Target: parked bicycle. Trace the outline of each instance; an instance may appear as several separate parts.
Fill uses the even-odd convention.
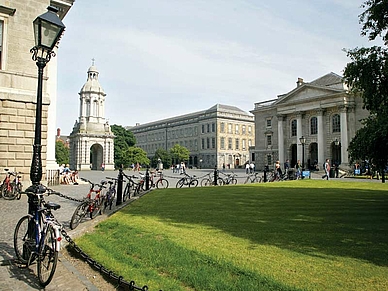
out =
[[[106,182],[109,184],[109,187],[105,195],[104,208],[105,210],[109,205],[109,210],[111,210],[114,200],[116,197],[116,187],[118,179],[117,178],[107,177],[105,177],[111,181]]]
[[[180,174],[185,176],[180,179],[179,179],[176,185],[176,188],[181,188],[184,186],[193,187],[197,187],[198,183],[199,183],[198,180],[195,175],[191,176],[185,172]]]
[[[255,172],[257,173],[249,174],[247,177],[244,183],[244,184],[251,183],[258,183],[262,182],[262,177],[259,176],[259,173]]]
[[[92,219],[98,215],[96,214],[102,214],[104,210],[105,195],[102,194],[102,190],[107,187],[105,187],[106,181],[101,181],[101,184],[90,182],[92,181],[82,178],[81,180],[89,183],[90,187],[89,191],[86,197],[84,198],[82,204],[78,205],[73,214],[70,223],[70,227],[72,230],[76,228],[85,217],[89,214],[89,217]],[[94,198],[93,196],[94,193]]]
[[[134,175],[131,176],[127,175],[123,172],[123,176],[127,178],[127,182],[123,193],[123,202],[125,202],[128,198],[129,200],[132,196],[136,196],[145,191],[145,175],[144,175],[140,173],[140,178]],[[139,179],[137,181],[133,180],[135,179]]]
[[[215,185],[214,179],[214,175],[211,174],[214,172],[209,172],[206,177],[201,180],[201,186],[203,187],[208,186]],[[218,176],[217,181],[217,185],[222,185],[224,184],[224,180],[222,178]]]
[[[0,187],[0,197],[2,197],[7,200],[14,200],[15,198],[19,200],[21,197],[22,186],[20,173],[11,171],[8,169],[3,169],[6,171],[6,175],[4,180]]]
[[[52,202],[45,202],[44,195],[46,190],[40,185],[39,193],[25,192],[22,194],[27,194],[29,203],[31,206],[32,213],[22,217],[18,222],[15,228],[14,235],[14,248],[18,261],[22,264],[26,264],[27,267],[37,260],[37,269],[39,284],[43,287],[47,286],[51,281],[55,273],[60,247],[62,226],[55,218],[51,212],[60,208],[60,205]]]
[[[159,189],[163,189],[168,188],[169,184],[168,180],[164,178],[163,177],[163,172],[159,171],[157,173],[153,172],[150,173],[149,178],[149,189],[155,187]],[[154,178],[158,177],[156,176],[159,175],[159,177],[154,183]],[[143,184],[146,185],[146,184],[147,183]]]
[[[225,176],[225,178],[221,178],[223,182],[223,185],[235,185],[237,184],[237,180],[236,178],[237,176],[238,175],[233,172],[232,173],[224,174]]]

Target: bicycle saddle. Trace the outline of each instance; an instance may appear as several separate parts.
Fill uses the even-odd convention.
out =
[[[48,202],[43,205],[48,209],[51,209],[56,210],[60,208],[61,206],[58,204],[52,202]]]

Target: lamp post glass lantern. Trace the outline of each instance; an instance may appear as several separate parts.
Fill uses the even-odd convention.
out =
[[[36,107],[35,132],[33,150],[33,154],[30,171],[30,177],[32,184],[31,189],[26,190],[37,194],[41,189],[40,184],[42,176],[41,143],[42,108],[43,70],[51,58],[55,56],[53,49],[57,44],[65,28],[65,26],[57,15],[58,9],[49,5],[47,12],[37,17],[33,22],[35,39],[35,46],[30,51],[32,54],[32,60],[35,61],[38,68],[38,77],[37,96]]]
[[[301,139],[299,139],[302,146],[302,170],[303,172],[305,167],[304,162],[304,149],[306,141],[305,137],[303,136],[301,137],[299,138]]]

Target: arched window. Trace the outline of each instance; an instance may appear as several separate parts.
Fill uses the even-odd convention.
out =
[[[297,120],[295,119],[291,121],[291,136],[296,136],[297,134]]]
[[[317,117],[312,117],[310,120],[310,134],[312,134],[313,135],[318,133],[318,124]]]
[[[339,127],[341,127],[340,120],[340,115],[338,114],[334,114],[332,117],[332,130],[333,134],[335,132],[340,132],[341,128]]]

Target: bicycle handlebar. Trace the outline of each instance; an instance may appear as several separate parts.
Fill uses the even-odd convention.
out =
[[[85,178],[80,178],[82,181],[87,182],[90,184],[91,184],[91,189],[95,187],[96,186],[98,186],[100,189],[105,188],[107,187],[104,186],[107,182],[103,180],[99,183],[101,184],[97,183],[95,183]]]

